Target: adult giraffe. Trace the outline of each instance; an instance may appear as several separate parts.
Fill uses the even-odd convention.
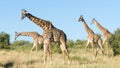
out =
[[[53,25],[50,21],[47,21],[34,16],[26,11],[24,8],[22,11],[22,15],[21,19],[24,19],[26,16],[28,18],[33,22],[39,26],[43,29],[43,35],[42,35],[44,39],[44,43],[43,41],[44,45],[44,57],[43,55],[44,59],[44,64],[45,64],[47,56],[47,52],[49,54],[50,60],[50,64],[52,64],[52,52],[51,45],[51,41],[58,42],[60,43],[60,47],[62,51],[63,55],[63,64],[65,61],[65,54],[67,56],[68,60],[68,64],[70,64],[69,56],[68,52],[67,45],[66,46],[67,39],[66,35],[62,30],[58,29],[54,26]]]
[[[106,47],[106,51],[108,55],[108,50],[109,46],[108,41],[111,35],[110,31],[102,26],[102,24],[101,26],[95,18],[94,17],[91,23],[92,24],[94,24],[95,23],[98,28],[103,34],[103,45],[104,43]]]
[[[91,42],[92,47],[92,51],[95,43],[96,45],[97,48],[98,46],[101,48],[103,55],[104,53],[104,51],[102,45],[102,39],[99,37],[101,36],[99,36],[93,32],[93,30],[89,28],[89,27],[86,23],[82,15],[81,15],[78,21],[78,22],[82,21],[83,25],[85,28],[88,35],[87,36],[87,43],[85,47],[85,52],[87,47]],[[96,58],[98,51],[98,49],[96,48],[95,58]]]

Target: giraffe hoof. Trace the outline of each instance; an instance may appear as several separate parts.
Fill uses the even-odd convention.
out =
[[[45,62],[42,64],[45,65]]]
[[[68,61],[69,66],[70,65],[70,61]]]
[[[51,65],[54,63],[50,62],[50,66]]]
[[[64,60],[62,63],[63,64],[65,64]]]

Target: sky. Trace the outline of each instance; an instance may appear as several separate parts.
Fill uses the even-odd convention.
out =
[[[67,36],[68,39],[74,40],[74,41],[78,39],[85,40],[87,37],[87,33],[84,28],[82,23],[77,21],[82,14],[84,18],[89,27],[96,33],[102,34],[98,28],[97,29],[96,25],[90,25],[92,19],[95,18],[102,26],[106,28],[112,33],[118,28],[120,28],[120,0],[1,0],[0,3],[0,32],[4,32],[9,34],[10,36],[10,42],[14,42],[15,32],[29,32],[36,31],[40,34],[44,33],[42,29],[27,18],[21,20],[21,9],[26,9],[27,11],[35,16],[45,20],[51,21],[54,26],[64,31]],[[22,36],[17,39],[18,40],[26,40],[31,41],[33,40],[29,37],[24,37]]]

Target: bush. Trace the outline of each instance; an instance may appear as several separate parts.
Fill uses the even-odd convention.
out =
[[[18,40],[20,41],[15,41],[10,45],[12,46],[10,46],[12,50],[23,51],[30,51],[33,46],[33,44],[28,41],[22,40]],[[43,48],[43,44],[39,44],[41,45],[38,45],[38,50],[42,49]],[[35,48],[34,49],[35,51]]]
[[[113,35],[112,33],[110,40],[109,38],[109,43],[112,47],[114,56],[117,55],[119,55],[120,53],[120,29],[118,28],[114,33]]]
[[[74,41],[72,40],[67,40],[67,47],[69,48],[73,48],[74,46]]]
[[[53,42],[52,45],[52,52],[55,53],[61,53],[60,43],[55,42],[57,43]]]
[[[19,40],[20,41],[15,41],[10,45],[12,46],[10,46],[12,50],[21,50],[22,52],[23,48],[27,48],[25,49],[28,50],[30,48],[32,48],[32,46],[30,42],[29,41]],[[28,46],[26,47],[26,45],[30,45]]]
[[[75,46],[75,48],[84,48],[85,46],[86,41],[84,40],[78,40],[80,39],[76,40],[74,44]]]
[[[10,41],[9,43],[10,38],[9,34],[5,33],[6,32],[1,32],[0,35],[0,49],[9,49]]]

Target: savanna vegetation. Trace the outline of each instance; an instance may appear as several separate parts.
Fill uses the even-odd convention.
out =
[[[104,55],[99,51],[99,53],[95,62],[93,60],[94,52],[92,52],[91,47],[90,45],[87,50],[86,56],[84,56],[84,47],[86,43],[86,40],[82,40],[78,39],[79,40],[74,41],[70,39],[67,40],[67,44],[70,56],[71,61],[71,65],[67,65],[67,61],[63,66],[62,62],[62,58],[61,51],[58,45],[59,44],[52,43],[53,56],[54,60],[53,61],[53,65],[50,65],[49,62],[49,58],[47,64],[45,65],[42,64],[43,49],[43,45],[39,45],[39,49],[38,54],[39,54],[39,58],[35,59],[37,58],[35,50],[32,55],[32,60],[30,63],[29,54],[30,56],[30,51],[32,47],[32,42],[27,41],[23,40],[19,40],[15,41],[12,43],[10,43],[10,35],[4,32],[1,32],[0,35],[0,68],[81,68],[79,67],[84,68],[116,68],[120,67],[120,35],[120,28],[116,29],[118,30],[115,30],[108,42],[109,42],[110,46],[111,47],[113,52],[113,57],[111,54],[110,56]]]

